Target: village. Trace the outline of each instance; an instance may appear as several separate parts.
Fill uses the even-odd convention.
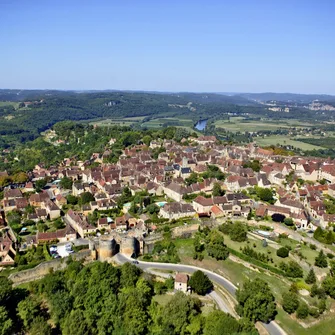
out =
[[[122,251],[130,255],[139,255],[145,253],[145,240],[153,236],[160,225],[185,218],[224,220],[230,218],[241,218],[282,222],[286,219],[296,231],[314,232],[318,226],[325,230],[335,222],[335,214],[330,214],[326,205],[335,195],[335,162],[328,159],[284,156],[275,155],[273,151],[260,148],[252,143],[246,146],[232,146],[219,144],[214,136],[201,136],[197,138],[189,137],[180,143],[170,140],[151,141],[149,147],[142,143],[124,150],[117,164],[103,163],[105,152],[93,154],[90,161],[78,161],[74,158],[66,158],[60,165],[46,168],[41,164],[29,173],[29,181],[23,185],[10,185],[3,190],[0,249],[0,266],[14,265],[16,252],[27,250],[33,246],[47,243],[52,244],[80,240],[83,245],[88,245],[90,240],[113,240],[113,247],[109,246],[112,254]],[[62,229],[52,229],[43,222],[60,222]],[[42,180],[48,181],[40,191],[36,193],[36,183]],[[141,194],[140,201],[127,202],[126,189],[130,198]],[[153,158],[152,151],[156,148],[163,148],[157,159]],[[73,206],[68,203],[83,196],[86,200]],[[62,178],[70,182],[70,190],[62,187]],[[14,212],[20,222],[10,223]],[[15,223],[29,222],[18,226],[20,230],[15,229]],[[0,176],[8,175],[4,170]]]

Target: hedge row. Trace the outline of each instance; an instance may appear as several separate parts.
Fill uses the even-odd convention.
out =
[[[234,255],[238,257],[243,260],[253,264],[257,266],[265,269],[282,276],[287,277],[286,273],[283,271],[270,265],[264,263],[255,259],[240,252],[230,248],[228,248],[229,252]]]

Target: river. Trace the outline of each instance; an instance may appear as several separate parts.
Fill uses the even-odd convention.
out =
[[[195,129],[196,129],[200,131],[204,130],[206,126],[208,120],[206,119],[207,120],[202,120],[198,121],[196,125],[195,124]]]

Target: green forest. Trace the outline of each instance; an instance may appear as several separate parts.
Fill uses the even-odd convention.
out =
[[[58,122],[66,120],[79,121],[110,118],[145,117],[144,121],[157,118],[174,118],[192,120],[194,124],[201,119],[219,120],[228,118],[226,114],[258,116],[273,118],[273,113],[268,111],[265,106],[241,96],[229,96],[220,94],[170,93],[122,92],[117,91],[103,92],[87,92],[79,93],[71,91],[32,91],[0,90],[0,149],[9,148],[18,144],[36,139],[40,133],[51,127]],[[276,118],[287,119],[291,118],[298,119],[315,119],[315,112],[299,108],[292,108],[290,113],[276,114]],[[321,120],[328,120],[332,116],[325,112],[316,116]]]
[[[0,334],[28,333],[32,335],[62,334],[67,335],[143,335],[147,334],[156,335],[193,335],[258,334],[252,322],[245,318],[238,321],[231,316],[220,311],[215,310],[206,315],[201,311],[202,303],[196,296],[185,295],[181,292],[176,293],[165,306],[159,304],[154,298],[157,294],[162,295],[173,288],[173,279],[168,279],[164,282],[154,280],[132,264],[127,263],[120,267],[115,267],[108,263],[95,262],[84,266],[81,262],[69,261],[66,270],[51,273],[40,280],[21,287],[13,288],[10,281],[4,277],[0,277]]]

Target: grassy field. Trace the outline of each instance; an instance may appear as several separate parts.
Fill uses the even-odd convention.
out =
[[[16,108],[17,110],[20,103],[19,102],[5,101],[0,101],[0,107],[9,106],[9,105],[14,106],[15,110]]]
[[[281,128],[300,127],[306,127],[313,126],[312,124],[293,119],[285,121],[271,120],[266,119],[258,121],[248,120],[242,117],[230,117],[230,120],[219,120],[215,122],[216,127],[221,127],[233,132],[241,131],[242,132],[248,131],[253,132],[264,130],[276,130]]]
[[[303,150],[312,150],[317,149],[315,150],[323,149],[323,147],[318,146],[306,143],[289,138],[287,136],[281,135],[272,135],[274,136],[263,137],[265,138],[257,137],[256,136],[255,141],[258,145],[263,146],[278,145],[276,144],[283,145],[290,145],[296,148]]]
[[[123,118],[117,119],[119,118],[111,119],[106,119],[92,120],[91,119],[89,123],[92,125],[105,126],[117,125],[124,126],[130,126],[134,124],[135,123],[142,121],[145,117],[143,116],[141,117],[135,117]]]
[[[288,291],[291,283],[288,279],[275,275],[269,274],[261,270],[259,271],[252,267],[247,267],[241,264],[228,259],[224,261],[218,261],[206,255],[201,262],[192,258],[193,252],[193,243],[192,239],[179,240],[174,241],[178,249],[178,253],[182,263],[186,264],[190,264],[211,270],[223,276],[238,286],[246,280],[260,278],[267,282],[275,296],[277,302],[280,303],[282,298],[282,294]],[[327,312],[320,317],[320,321],[315,325],[316,319],[309,317],[304,321],[309,327],[305,328],[297,322],[294,316],[291,316],[282,310],[279,304],[276,320],[288,334],[300,335],[331,334],[335,326],[335,319],[332,318],[331,312]],[[303,254],[314,260],[316,251],[311,250],[308,246],[302,246],[301,249]],[[237,243],[230,240],[225,235],[225,243],[231,247]],[[282,239],[281,245],[289,245],[291,240]],[[309,297],[304,298],[311,304],[314,300]],[[258,250],[260,244],[255,241]],[[296,245],[292,240],[292,248]],[[253,239],[250,244],[253,245]],[[274,249],[267,247],[266,249]],[[238,248],[235,245],[234,249]],[[330,309],[334,308],[331,305]],[[260,248],[264,249],[262,246]]]
[[[170,118],[160,118],[149,120],[149,121],[142,124],[142,127],[153,128],[159,128],[163,126],[163,124],[171,122],[173,123],[175,122],[179,123],[177,124],[184,127],[193,127],[193,121],[188,119],[184,119],[176,118],[168,117]]]

